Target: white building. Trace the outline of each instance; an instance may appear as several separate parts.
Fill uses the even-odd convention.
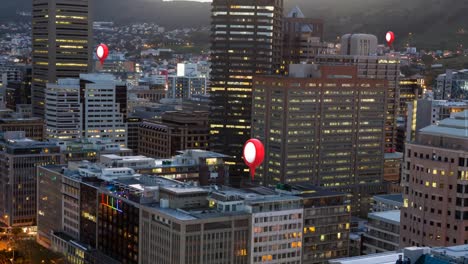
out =
[[[82,107],[80,97],[80,90],[79,79],[60,79],[57,84],[47,84],[45,99],[45,109],[46,131],[48,139],[55,139],[67,141],[72,140],[79,140],[82,136],[82,113]]]
[[[177,76],[182,77],[182,76],[191,77],[195,77],[199,75],[198,72],[198,68],[197,64],[193,63],[178,63],[177,66]]]
[[[123,113],[121,114],[120,103],[126,103],[126,89],[125,85],[116,81],[112,75],[104,74],[81,74],[79,79],[65,79],[59,80],[57,85],[51,84],[47,84],[46,97],[46,130],[48,134],[48,138],[64,140],[75,140],[80,138],[89,139],[111,139],[113,142],[125,147],[127,142],[126,135],[127,131]],[[122,96],[118,97],[118,92],[124,90],[124,98],[125,102],[118,102]]]
[[[341,39],[341,55],[348,55],[371,56],[377,54],[376,49],[377,51],[378,40],[375,35],[367,34],[345,34]]]

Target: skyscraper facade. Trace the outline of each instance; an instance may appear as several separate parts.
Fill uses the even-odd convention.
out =
[[[362,35],[362,41],[367,41],[367,44],[361,43],[360,41],[354,40],[352,36],[347,36],[352,43],[358,42],[354,44],[351,44],[348,50],[342,51],[345,55],[321,55],[317,56],[315,62],[319,64],[332,65],[354,65],[358,66],[358,78],[388,80],[387,90],[388,90],[385,124],[385,152],[395,152],[396,147],[397,131],[396,119],[398,112],[400,99],[399,97],[400,63],[399,57],[391,55],[379,56],[375,55],[374,50],[374,39],[368,35]]]
[[[44,117],[44,106],[46,83],[55,83],[57,79],[71,77],[76,78],[81,73],[85,73],[89,72],[91,68],[92,40],[92,25],[90,7],[92,1],[86,0],[33,0],[33,5],[32,42],[33,46],[32,61],[33,66],[32,75],[32,93],[33,111],[36,116]]]
[[[212,4],[212,16],[211,29],[212,33],[211,46],[211,56],[212,70],[210,74],[212,106],[212,112],[210,117],[211,145],[212,150],[232,156],[239,166],[232,166],[234,174],[240,175],[246,168],[241,164],[242,146],[250,136],[251,120],[252,88],[252,79],[254,75],[273,74],[279,67],[281,59],[282,33],[283,0],[214,0]]]
[[[319,54],[328,54],[330,50],[327,43],[322,42],[323,38],[324,30],[323,31],[324,24],[323,20],[319,19],[306,18],[297,5],[288,13],[283,22],[283,35],[282,66],[281,71],[286,73],[289,64],[295,64],[307,61],[309,61]]]
[[[290,76],[286,78],[278,76],[261,76],[254,78],[252,122],[252,136],[260,139],[264,143],[266,156],[263,164],[257,171],[256,178],[263,185],[270,186],[280,183],[294,184],[307,183],[353,194],[353,212],[366,215],[372,194],[382,192],[384,149],[384,126],[386,106],[385,102],[387,94],[387,81],[373,79],[359,78],[357,66],[320,66],[319,70],[316,65],[290,65]]]
[[[468,190],[468,109],[466,111],[453,114],[452,118],[444,119],[437,125],[431,125],[420,130],[415,140],[407,144],[402,177],[403,194],[404,202],[401,215],[401,225],[400,246],[428,246],[435,247],[468,244],[468,200],[467,196]]]

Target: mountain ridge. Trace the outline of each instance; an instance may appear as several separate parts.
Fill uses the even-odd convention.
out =
[[[437,49],[454,48],[458,43],[468,48],[468,33],[462,34],[456,32],[468,32],[468,20],[465,15],[468,11],[468,1],[464,0],[357,0],[286,0],[285,5],[285,12],[297,5],[301,8],[304,14],[308,17],[324,19],[326,40],[331,41],[345,33],[356,32],[376,34],[382,42],[386,31],[391,30],[396,33],[396,45],[404,46],[410,39],[410,44],[420,47]],[[152,22],[160,24],[168,28],[174,28],[186,26],[198,27],[203,26],[208,26],[210,22],[210,3],[179,1],[164,2],[160,0],[102,0],[96,2],[94,19],[98,21],[113,21],[119,24],[135,22]],[[6,0],[0,12],[0,20],[12,19],[15,10],[31,10],[31,0]]]

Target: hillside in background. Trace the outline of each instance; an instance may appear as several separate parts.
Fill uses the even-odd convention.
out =
[[[452,48],[459,44],[463,44],[468,47],[468,1],[464,0],[285,0],[285,11],[298,4],[307,17],[324,18],[327,40],[334,40],[338,36],[350,32],[360,32],[377,34],[383,43],[383,37],[388,30],[395,31],[397,38],[397,45],[405,45],[409,40],[411,44],[420,47],[437,49]],[[158,0],[101,0],[96,2],[95,19],[113,21],[117,23],[127,23],[145,21],[155,22],[170,28],[186,26],[204,26],[209,25],[210,3],[204,3],[178,1],[172,2],[162,2]],[[2,7],[0,11],[0,21],[13,19],[15,10],[31,10],[31,0],[2,0]],[[410,32],[412,37],[408,39]]]

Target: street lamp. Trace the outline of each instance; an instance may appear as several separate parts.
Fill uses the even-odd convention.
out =
[[[14,263],[15,253],[14,249],[12,253],[13,253],[13,254],[12,258],[10,260],[12,264]],[[12,250],[11,246],[9,249],[8,247],[8,251],[11,252]]]

